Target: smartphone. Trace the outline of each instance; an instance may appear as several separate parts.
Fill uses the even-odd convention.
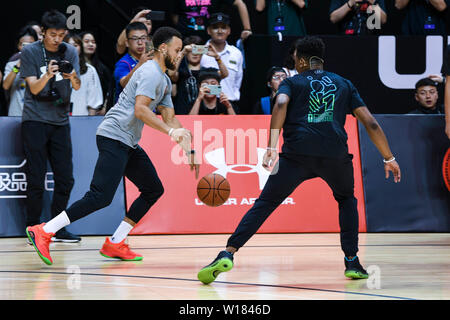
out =
[[[206,45],[198,45],[192,44],[192,54],[206,54],[208,51],[208,46]]]
[[[165,19],[165,11],[152,11],[145,15],[147,20],[160,21],[164,21]]]
[[[222,90],[221,89],[221,85],[206,85],[206,87],[210,89],[210,93],[209,94],[213,95],[220,96]]]

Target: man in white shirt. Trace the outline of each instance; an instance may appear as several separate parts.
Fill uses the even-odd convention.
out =
[[[211,38],[207,43],[212,45],[219,55],[219,59],[207,55],[203,55],[201,61],[201,67],[210,68],[216,68],[220,59],[223,62],[227,68],[229,73],[228,77],[222,79],[220,83],[223,91],[233,105],[236,111],[240,98],[240,91],[243,75],[243,56],[240,50],[236,47],[227,43],[227,39],[231,32],[230,21],[229,17],[222,13],[211,14],[211,17],[208,21],[207,31]]]

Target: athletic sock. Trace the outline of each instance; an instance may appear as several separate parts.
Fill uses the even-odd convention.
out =
[[[70,224],[70,221],[65,211],[64,211],[45,224],[43,228],[45,232],[50,233],[55,233],[66,226]]]
[[[122,242],[133,228],[133,226],[128,223],[124,221],[121,222],[121,223],[114,233],[110,239],[111,242],[114,243],[118,243]]]

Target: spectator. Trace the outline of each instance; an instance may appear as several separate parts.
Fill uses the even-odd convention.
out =
[[[368,25],[368,17],[374,14],[376,19],[380,19],[380,26],[386,23],[387,19],[386,10],[384,0],[369,0],[365,1],[355,0],[331,0],[331,3],[329,11],[330,15],[330,21],[338,26],[339,33],[349,35],[358,35],[375,34],[379,33],[375,23],[374,27]]]
[[[395,7],[399,10],[404,10],[406,14],[402,23],[402,35],[446,35],[446,22],[447,8],[450,4],[450,0],[395,0]]]
[[[211,90],[208,86],[212,85],[215,86],[219,85],[221,79],[216,69],[212,68],[207,68],[200,73],[199,78],[199,83],[200,87],[197,98],[194,103],[190,112],[189,111],[189,115],[217,115],[221,114],[236,115],[232,105],[223,91],[219,93],[219,100],[217,95],[210,94]]]
[[[96,39],[93,33],[89,31],[87,31],[80,34],[81,39],[82,37],[84,54],[87,63],[93,66],[96,70],[99,76],[102,88],[104,105],[107,111],[112,107],[114,100],[114,81],[111,70],[102,62],[99,56]]]
[[[135,16],[131,20],[129,24],[136,22],[140,22],[144,24],[147,28],[147,32],[149,36],[150,35],[152,28],[152,21],[147,19],[146,15],[152,11],[143,7],[139,7],[135,9],[134,8],[132,15],[133,16]],[[119,55],[124,55],[122,54],[126,53],[127,48],[126,41],[127,40],[126,29],[124,29],[121,33],[117,41],[116,48],[116,50]]]
[[[13,57],[8,62],[5,67],[3,82],[3,88],[6,92],[7,100],[9,101],[8,116],[22,116],[24,101],[25,89],[26,85],[24,80],[20,77],[20,64],[21,66],[20,55],[24,46],[32,43],[38,40],[38,37],[34,29],[30,26],[26,26],[19,31],[17,46],[18,53],[13,55]]]
[[[296,45],[299,40],[297,40],[292,43],[289,49],[288,54],[285,59],[284,64],[283,70],[287,73],[287,77],[291,77],[298,74],[298,73],[295,67],[296,46]]]
[[[25,25],[27,26],[31,26],[35,31],[38,37],[38,40],[41,41],[43,40],[43,35],[41,26],[38,22],[34,21],[30,21]]]
[[[98,74],[94,67],[86,62],[84,53],[82,39],[77,35],[73,34],[68,36],[66,42],[74,46],[77,50],[79,58],[81,86],[79,90],[72,90],[71,98],[72,110],[72,116],[100,115],[104,115],[103,100],[102,88]]]
[[[276,35],[279,31],[284,36],[306,36],[306,30],[303,18],[303,11],[308,7],[308,0],[256,0],[256,10],[261,13],[266,7],[266,2],[268,2],[267,15],[268,35]]]
[[[184,37],[195,35],[200,36],[205,42],[207,39],[207,22],[210,18],[212,14],[217,13],[221,10],[222,5],[234,5],[238,10],[243,27],[240,38],[245,39],[252,34],[249,15],[247,7],[243,0],[172,0],[173,9],[171,11],[175,14],[172,14],[172,19],[174,24]]]
[[[73,88],[77,91],[80,87],[78,55],[76,49],[72,46],[62,43],[67,31],[65,15],[55,10],[51,10],[43,15],[42,19],[43,41],[38,41],[24,46],[20,57],[21,63],[21,77],[25,79],[26,84],[22,122],[22,136],[24,153],[27,161],[25,170],[27,177],[26,222],[28,226],[39,224],[42,207],[45,174],[47,170],[47,157],[50,163],[54,176],[54,190],[51,208],[51,216],[54,217],[66,208],[74,182],[73,175],[72,150],[69,119],[70,97]],[[82,239],[63,229],[55,235],[54,241],[77,242]],[[72,64],[72,71],[65,73],[59,71],[59,67],[56,61],[66,60]]]
[[[146,52],[146,41],[148,41],[148,34],[146,26],[140,22],[133,22],[126,27],[126,36],[127,38],[126,43],[128,51],[116,64],[114,73],[114,77],[116,85],[115,98],[116,103],[121,92],[128,82],[135,71],[147,61],[151,59],[153,51]]]
[[[444,109],[443,105],[438,105],[438,84],[434,81],[429,78],[420,79],[416,84],[415,100],[418,102],[419,106],[418,108],[408,113],[409,114],[444,114]]]
[[[450,138],[450,45],[447,45],[443,59],[443,64],[441,70],[443,82],[445,83],[444,95],[445,117],[445,133],[447,136],[449,140]],[[433,75],[431,76],[435,76],[437,75]]]
[[[169,71],[169,75],[174,83],[176,83],[177,93],[174,101],[176,114],[188,114],[197,97],[198,91],[198,87],[197,85],[199,72],[204,69],[199,65],[203,54],[196,54],[192,53],[192,45],[202,45],[203,43],[202,39],[197,36],[190,36],[183,40],[184,47],[178,62],[177,70],[172,72]],[[228,76],[228,71],[224,63],[219,58],[219,56],[212,45],[209,45],[208,51],[206,54],[215,58],[219,69],[218,72],[222,80]]]
[[[223,91],[233,105],[237,110],[240,98],[240,91],[243,75],[243,56],[240,50],[234,46],[227,43],[227,39],[231,32],[229,17],[221,12],[216,14],[212,14],[210,19],[208,22],[207,31],[211,38],[207,43],[212,45],[219,56],[218,58],[208,55],[203,55],[201,61],[201,66],[207,68],[213,68],[217,67],[217,64],[223,61],[228,71],[228,76],[220,81]]]
[[[273,100],[275,96],[279,86],[282,81],[287,78],[286,72],[283,68],[279,67],[271,67],[268,72],[266,82],[267,86],[270,91],[270,95],[261,98],[255,105],[253,110],[253,114],[272,114]]]

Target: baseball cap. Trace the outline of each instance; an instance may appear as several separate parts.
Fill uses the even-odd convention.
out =
[[[209,21],[208,19],[207,26],[208,26],[219,23],[223,23],[227,25],[230,25],[230,20],[229,16],[223,13],[215,13],[211,15]]]

